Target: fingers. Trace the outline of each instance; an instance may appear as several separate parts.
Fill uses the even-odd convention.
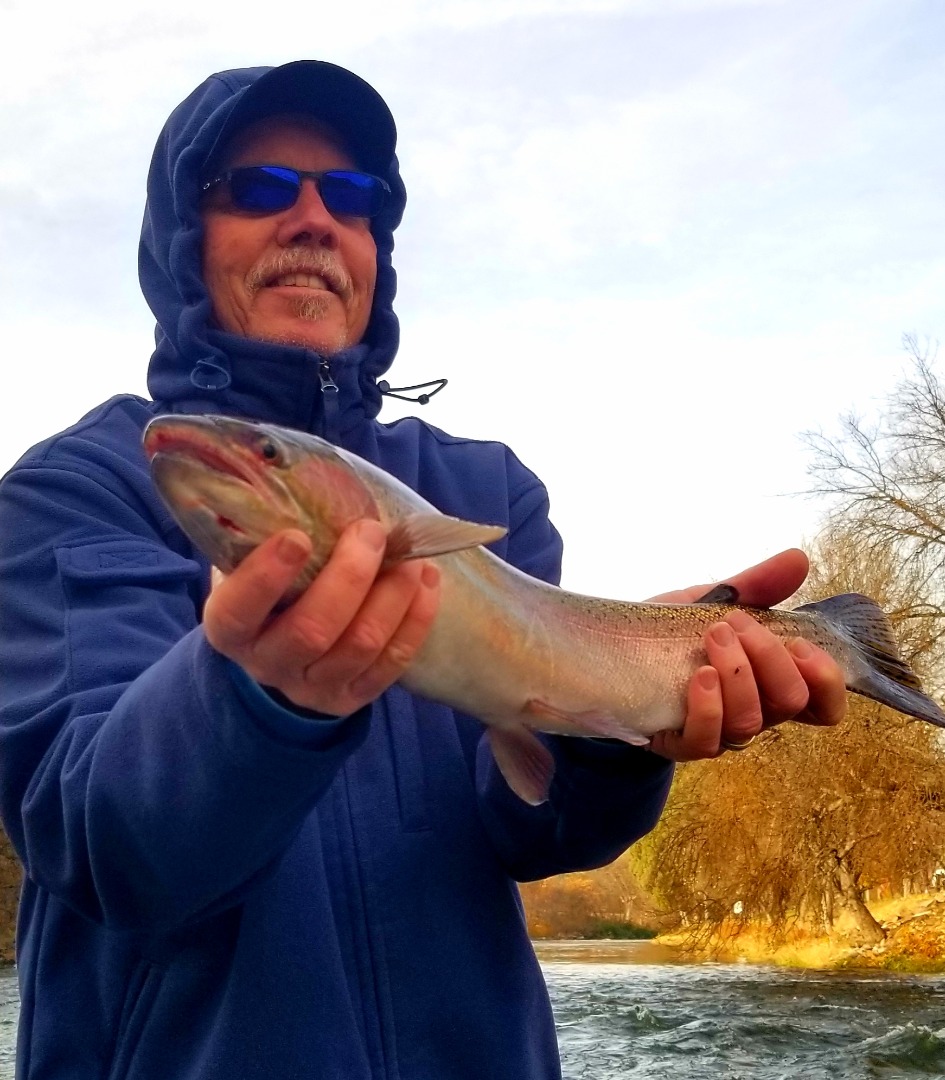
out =
[[[735,633],[740,647],[748,662],[748,680],[754,684],[757,709],[749,718],[745,713],[731,714],[732,729],[723,736],[726,741],[739,742],[758,733],[762,725],[771,726],[795,718],[807,708],[809,699],[809,691],[806,681],[783,641],[745,612],[737,611],[727,616],[726,623]]]
[[[719,623],[709,629],[705,636],[704,643],[709,662],[718,673],[723,707],[723,715],[718,740],[740,743],[757,735],[763,724],[759,689],[750,662],[741,642],[732,627],[726,623]]]
[[[411,601],[396,631],[357,678],[350,682],[350,693],[362,703],[372,700],[400,678],[415,658],[425,640],[438,606],[440,571],[431,564],[421,564],[420,569],[420,588],[414,591]],[[312,665],[307,674],[310,679],[316,665]]]
[[[270,538],[250,554],[233,574],[213,580],[213,587],[204,607],[204,631],[211,645],[222,653],[234,659],[253,642],[270,616],[273,609],[297,575],[311,551],[311,543],[300,530],[288,530]]]
[[[707,666],[699,669],[690,680],[687,698],[687,717],[682,731],[659,731],[651,738],[650,749],[655,752],[674,761],[689,761],[719,756],[720,748],[720,738],[724,707],[719,673],[712,667]]]
[[[439,593],[439,571],[431,564],[410,561],[380,572],[386,541],[386,531],[377,521],[365,520],[348,527],[337,542],[330,558],[303,595],[275,617],[272,611],[307,559],[311,548],[304,534],[291,530],[259,547],[232,574],[215,584],[205,606],[204,628],[211,645],[241,665],[258,683],[278,689],[296,705],[332,715],[347,715],[372,700],[401,676],[419,651],[435,618]]]
[[[320,620],[309,611],[286,610],[264,635],[260,651],[272,657],[288,675],[280,688],[295,702],[337,715],[347,715],[377,697],[403,674],[424,642],[437,608],[439,573],[434,565],[408,562],[388,570],[380,576],[336,640],[326,646]],[[299,603],[315,604],[319,601],[314,584]]]
[[[329,651],[341,638],[368,597],[379,571],[384,552],[385,532],[377,521],[364,520],[348,527],[339,538],[328,562],[303,595],[265,629],[260,627],[248,661],[256,670],[303,669]],[[397,623],[403,614],[402,610],[395,615]],[[248,668],[257,679],[256,671]],[[370,635],[370,627],[364,633]]]
[[[699,668],[689,683],[685,724],[680,732],[660,732],[652,738],[651,750],[678,761],[715,757],[730,744],[735,747],[748,742],[766,728],[790,720],[824,726],[839,724],[845,714],[847,699],[843,675],[836,663],[824,652],[799,637],[784,642],[744,612],[736,611],[708,630],[703,641],[711,667]]]
[[[835,726],[844,718],[847,705],[847,693],[843,673],[831,657],[802,638],[793,638],[785,643],[744,612],[734,612],[725,620],[733,628],[749,661],[758,687],[764,726],[769,727],[788,720],[824,726]],[[739,741],[727,736],[728,741]]]
[[[770,607],[788,598],[802,585],[809,571],[809,560],[804,552],[796,548],[783,551],[756,565],[725,579],[738,590],[739,604],[757,607]]]
[[[738,592],[740,604],[757,607],[769,607],[782,601],[796,592],[805,579],[809,570],[809,560],[801,549],[788,549],[764,561],[725,579],[725,583],[732,585]],[[712,588],[713,584],[703,584],[658,595],[650,599],[657,602],[678,603],[692,603],[697,601]]]
[[[794,638],[788,644],[792,658],[808,688],[809,698],[807,708],[795,718],[801,722],[822,726],[833,726],[839,724],[846,714],[848,702],[847,690],[842,673],[826,653],[800,638]]]

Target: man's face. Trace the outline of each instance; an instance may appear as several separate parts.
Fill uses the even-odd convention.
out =
[[[297,202],[290,208],[270,214],[240,211],[230,206],[225,184],[208,194],[203,210],[203,278],[212,301],[214,323],[221,329],[250,338],[311,348],[328,355],[362,340],[370,315],[376,277],[376,249],[367,218],[334,217],[325,207],[311,178],[306,178]],[[357,167],[327,132],[301,119],[277,116],[250,126],[237,138],[219,172],[245,165],[279,165],[300,170],[352,169]]]

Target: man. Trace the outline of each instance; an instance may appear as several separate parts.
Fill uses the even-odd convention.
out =
[[[532,575],[556,580],[561,552],[542,484],[503,446],[453,438],[415,419],[378,424],[383,376],[397,348],[391,237],[404,207],[392,118],[376,91],[348,71],[316,61],[216,74],[195,91],[168,120],[153,159],[141,246],[141,286],[159,322],[146,399],[120,395],[25,455],[0,485],[0,791],[4,822],[26,869],[17,940],[22,1006],[17,1068],[19,1077],[401,1080],[559,1076],[553,1023],[514,882],[607,863],[654,824],[668,791],[672,759],[713,756],[783,719],[835,723],[843,712],[843,679],[825,654],[797,645],[790,652],[747,616],[714,627],[705,640],[709,663],[692,680],[685,730],[657,735],[650,750],[588,740],[548,738],[558,771],[547,803],[528,807],[503,782],[476,721],[410,696],[396,684],[433,623],[439,594],[436,566],[420,563],[380,571],[384,537],[376,523],[360,522],[344,533],[323,573],[296,603],[276,616],[272,608],[309,550],[305,535],[292,530],[271,539],[211,591],[209,566],[174,524],[150,482],[139,438],[148,419],[163,412],[235,413],[317,432],[392,471],[447,513],[510,526],[496,552]],[[732,579],[750,603],[773,603],[795,590],[807,568],[802,555],[791,552]]]

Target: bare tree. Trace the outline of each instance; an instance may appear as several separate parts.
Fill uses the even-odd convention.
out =
[[[641,877],[657,901],[698,935],[718,941],[748,923],[768,925],[777,940],[799,923],[817,932],[845,927],[858,942],[877,942],[884,934],[867,906],[868,898],[928,890],[945,857],[945,751],[940,730],[851,694],[849,719],[837,730],[821,731],[785,724],[763,735],[748,752],[681,767],[666,811],[657,829],[626,857],[627,866]],[[945,387],[935,370],[934,350],[911,334],[903,340],[913,370],[893,392],[879,421],[870,427],[854,415],[844,418],[839,438],[808,434],[815,491],[830,500],[825,526],[812,551],[812,573],[799,600],[810,601],[848,591],[870,594],[890,615],[902,653],[934,697],[945,693]]]
[[[925,583],[921,590],[923,607],[914,611],[914,616],[940,618],[942,612],[945,560],[945,387],[935,369],[935,348],[909,333],[902,339],[913,370],[893,392],[879,421],[869,426],[852,414],[842,420],[842,435],[837,439],[811,432],[805,437],[814,454],[811,467],[815,492],[831,498],[831,521],[857,526],[859,543],[865,552],[880,551],[893,552],[899,565],[908,565],[911,574]]]
[[[928,887],[945,851],[945,760],[940,730],[905,718],[873,702],[851,697],[850,718],[839,730],[819,732],[788,724],[764,735],[748,753],[683,767],[667,812],[652,841],[656,856],[649,882],[669,904],[709,935],[732,931],[746,918],[769,924],[776,937],[798,922],[819,930],[846,924],[859,941],[877,941],[884,934],[865,904],[868,893],[895,894]],[[805,589],[804,601],[853,590],[871,595],[889,612],[904,654],[934,694],[945,684],[945,612],[941,571],[945,558],[945,395],[926,356],[916,355],[916,378],[898,389],[881,431],[868,432],[851,417],[846,422],[846,439],[836,444],[820,438],[815,471],[823,491],[830,491],[835,506],[812,553],[813,571]]]

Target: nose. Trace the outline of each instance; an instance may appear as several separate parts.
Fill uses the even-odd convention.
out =
[[[286,247],[307,244],[336,250],[339,242],[338,223],[323,202],[313,178],[308,177],[303,179],[299,196],[294,205],[284,212],[281,218],[277,234],[277,242]]]

